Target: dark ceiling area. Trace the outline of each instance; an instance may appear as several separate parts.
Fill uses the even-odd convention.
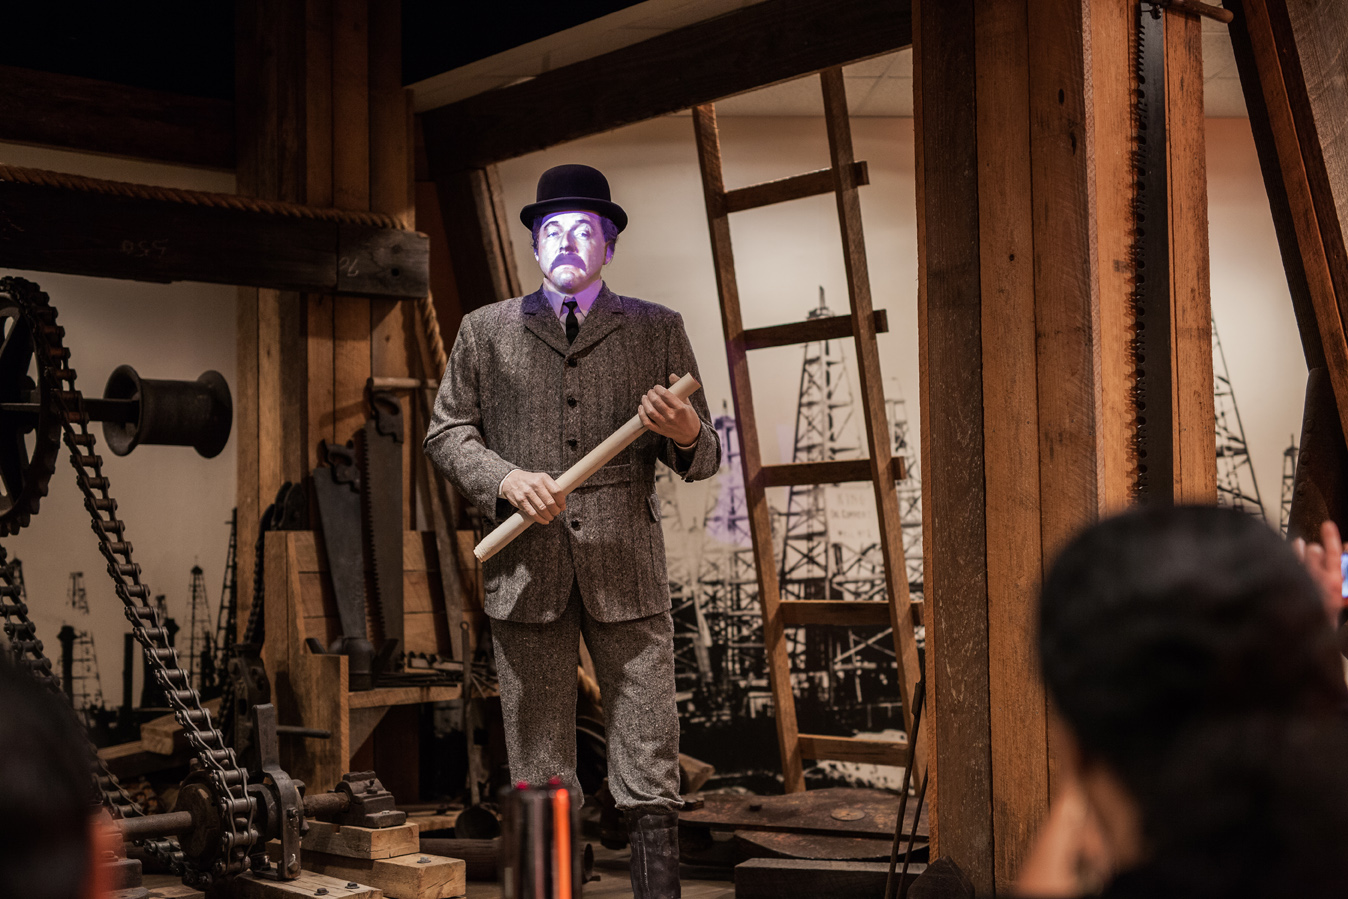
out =
[[[98,79],[131,86],[203,97],[232,99],[234,95],[234,0],[141,0],[135,3],[56,2],[0,4],[0,64]],[[403,0],[403,82],[410,84],[637,4],[640,0],[589,0],[568,4],[535,0]]]

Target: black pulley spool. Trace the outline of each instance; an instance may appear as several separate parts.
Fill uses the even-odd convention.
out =
[[[208,370],[194,381],[176,380],[155,380],[143,378],[130,365],[121,365],[112,372],[105,387],[102,415],[92,415],[103,420],[104,439],[114,454],[125,457],[138,445],[193,446],[202,457],[211,458],[219,454],[228,441],[232,423],[232,399],[227,382],[219,372]]]

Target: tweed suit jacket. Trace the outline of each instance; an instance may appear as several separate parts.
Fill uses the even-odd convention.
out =
[[[680,315],[664,306],[614,294],[604,285],[572,345],[568,345],[562,325],[542,291],[475,309],[462,321],[437,398],[423,449],[437,467],[495,526],[516,510],[497,494],[502,480],[515,467],[558,476],[638,412],[641,397],[655,384],[668,385],[668,375],[698,371]],[[484,564],[485,612],[492,618],[535,623],[553,622],[564,610],[576,581],[586,609],[597,621],[616,622],[646,617],[671,608],[659,500],[654,491],[655,464],[660,460],[689,481],[710,477],[720,466],[720,444],[702,390],[689,398],[703,424],[690,461],[681,469],[674,441],[647,431],[567,498],[567,510],[547,525],[535,524]]]

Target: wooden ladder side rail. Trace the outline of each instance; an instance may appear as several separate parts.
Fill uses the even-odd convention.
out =
[[[892,456],[864,242],[857,182],[852,165],[854,158],[842,67],[833,67],[820,73],[831,159],[852,316],[872,478],[879,517],[881,543],[896,653],[896,667],[903,704],[904,731],[911,734],[913,723],[913,700],[921,672],[914,630],[911,624],[910,598],[904,552],[899,502],[890,469]],[[924,762],[922,745],[914,747],[918,771]]]
[[[781,611],[779,585],[772,544],[771,515],[761,474],[759,438],[754,411],[743,324],[733,259],[715,108],[709,104],[693,108],[693,121],[700,164],[727,355],[733,405],[738,423],[745,497],[762,613],[764,646],[774,706],[774,714],[786,792],[801,792],[805,788],[788,654]]]

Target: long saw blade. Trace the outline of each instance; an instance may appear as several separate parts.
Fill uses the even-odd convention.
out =
[[[1165,50],[1164,11],[1160,3],[1143,0],[1139,3],[1136,60],[1138,91],[1135,216],[1136,230],[1133,247],[1135,336],[1134,341],[1137,476],[1136,493],[1139,501],[1172,504],[1174,491],[1173,410],[1171,356],[1171,294],[1169,252]]]
[[[361,457],[365,535],[374,574],[375,599],[384,641],[398,641],[394,653],[405,651],[404,632],[402,486],[404,426],[401,406],[396,396],[383,390],[371,393],[372,416],[363,427]]]

